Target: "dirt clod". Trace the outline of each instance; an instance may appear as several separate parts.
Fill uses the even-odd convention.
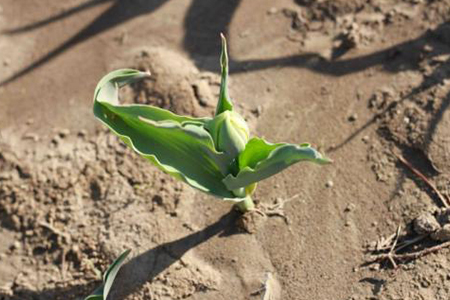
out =
[[[429,213],[421,215],[415,219],[414,224],[414,230],[415,230],[417,234],[421,235],[426,234],[430,234],[435,232],[441,228],[441,226],[433,215]]]

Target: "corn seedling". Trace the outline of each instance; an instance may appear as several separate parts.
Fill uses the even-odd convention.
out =
[[[130,252],[132,250],[126,250],[111,264],[103,276],[103,282],[101,286],[96,289],[93,293],[83,300],[106,300],[116,276],[120,269],[124,261]]]
[[[123,105],[119,103],[119,88],[125,85],[150,76],[148,72],[129,69],[122,69],[114,71],[105,76],[97,85],[94,96],[94,115],[135,151],[165,172],[201,191],[211,194],[225,200],[233,201],[242,212],[254,209],[254,203],[251,197],[258,182],[278,173],[295,163],[302,161],[307,161],[322,164],[330,162],[307,143],[298,145],[285,143],[270,143],[261,138],[256,137],[250,138],[249,128],[244,118],[235,111],[228,92],[228,59],[226,41],[222,35],[221,72],[221,81],[219,97],[214,117],[197,118],[177,115],[167,110],[149,105]]]

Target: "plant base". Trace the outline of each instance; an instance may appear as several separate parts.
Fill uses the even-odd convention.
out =
[[[244,213],[255,209],[255,205],[251,197],[247,197],[242,201],[237,203],[236,206],[242,213]]]

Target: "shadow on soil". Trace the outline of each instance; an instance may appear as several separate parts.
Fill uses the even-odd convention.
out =
[[[32,30],[40,28],[51,23],[56,22],[82,11],[107,2],[114,3],[91,23],[68,40],[56,48],[10,77],[0,82],[0,87],[10,82],[14,81],[38,68],[52,60],[74,46],[83,42],[96,35],[141,15],[150,14],[168,0],[155,0],[151,1],[139,0],[90,0],[76,7],[70,9],[62,13],[34,23],[10,30],[4,31],[3,34],[12,35],[23,33]]]
[[[380,51],[350,59],[336,60],[327,60],[316,53],[306,53],[273,59],[261,59],[240,61],[235,59],[230,55],[230,73],[250,72],[275,67],[292,67],[307,68],[316,72],[334,76],[341,76],[365,70],[375,66],[381,66],[385,71],[394,73],[407,70],[414,70],[418,69],[423,56],[423,46],[428,45],[438,45],[429,56],[438,56],[450,52],[450,22],[445,22],[433,30],[429,30],[416,39],[401,43]],[[119,25],[136,17],[152,13],[169,0],[90,0],[76,7],[69,9],[62,13],[37,22],[3,32],[9,35],[18,34],[40,28],[51,23],[56,22],[82,11],[107,2],[113,3],[106,10],[91,23],[60,46],[10,77],[0,82],[0,87],[17,79],[50,61],[72,47],[102,32]],[[218,71],[218,64],[211,65],[202,62],[201,57],[218,56],[220,45],[219,32],[227,33],[229,25],[236,10],[239,6],[240,0],[225,1],[218,3],[207,0],[193,0],[184,18],[185,33],[183,43],[185,49],[200,69],[211,71]],[[417,94],[439,83],[443,79],[441,75],[447,73],[450,67],[447,61],[431,76],[399,101],[409,100]],[[388,107],[385,111],[381,112],[366,122],[336,146],[327,151],[332,152],[344,146],[370,126],[379,118],[394,107]],[[445,110],[449,105],[448,99],[433,119],[427,132],[427,139],[431,139],[434,131]]]
[[[238,219],[240,214],[233,209],[216,222],[202,230],[191,234],[180,239],[160,245],[136,256],[123,265],[112,289],[111,296],[115,299],[123,299],[129,295],[137,291],[146,283],[150,281],[172,265],[177,261],[188,251],[205,242],[213,236],[225,237],[239,233],[238,229],[235,224]],[[0,300],[32,300],[63,299],[67,300],[84,299],[99,283],[95,284],[89,283],[89,284],[76,286],[37,291],[14,289],[14,297],[0,293]]]
[[[448,93],[442,101],[434,114],[429,121],[423,138],[424,142],[422,148],[413,148],[397,141],[392,137],[390,133],[380,132],[383,137],[392,141],[404,157],[414,168],[418,170],[428,178],[438,175],[442,172],[435,168],[431,159],[426,154],[438,126],[443,117],[445,112],[450,106],[450,93]],[[412,89],[412,91],[398,101],[394,103],[381,112],[373,116],[373,118],[366,123],[336,147],[329,152],[331,152],[345,145],[359,134],[365,129],[376,122],[380,118],[384,115],[389,113],[396,109],[404,100],[413,101],[415,96],[432,88],[443,83],[445,79],[450,78],[450,59],[449,59],[436,68],[431,75],[427,76],[419,86]],[[404,170],[397,179],[396,186],[390,197],[389,201],[393,200],[401,189],[407,178],[411,179],[419,186],[423,187],[438,207],[442,206],[436,194],[420,179],[401,163],[399,161],[396,166]],[[450,34],[450,26],[448,29]]]
[[[394,72],[417,68],[420,58],[421,48],[429,39],[437,36],[443,38],[448,44],[450,23],[443,23],[437,28],[424,34],[416,39],[402,43],[374,53],[346,60],[326,60],[316,53],[307,53],[273,59],[268,59],[239,61],[234,59],[230,55],[230,72],[234,73],[254,71],[275,67],[289,66],[307,68],[320,73],[335,76],[340,76],[364,70],[377,65],[382,65],[385,71]],[[104,12],[82,30],[58,47],[12,76],[0,82],[1,86],[13,81],[41,66],[58,56],[70,48],[100,33],[117,26],[138,16],[151,14],[169,0],[89,0],[62,13],[34,23],[4,31],[3,34],[14,35],[30,31],[61,20],[82,11],[107,2],[113,3]],[[227,33],[233,16],[241,1],[237,0],[224,1],[219,3],[206,0],[193,0],[184,18],[185,35],[183,41],[183,46],[198,65],[200,63],[194,58],[219,55],[220,46],[219,32]],[[202,69],[212,71],[217,71],[219,66],[197,65]],[[443,53],[434,53],[438,55]]]
[[[379,279],[372,277],[367,277],[362,279],[358,282],[363,283],[367,283],[371,285],[372,285],[372,292],[375,296],[379,294],[383,287],[386,283],[386,280]]]
[[[14,35],[23,33],[38,29],[55,22],[57,22],[83,11],[108,2],[113,3],[102,14],[71,38],[39,59],[27,66],[10,77],[0,81],[0,87],[14,81],[40,67],[54,59],[72,47],[89,39],[94,36],[128,21],[138,16],[151,14],[169,0],[90,0],[61,13],[33,23],[16,28],[3,31],[2,34],[9,35]],[[184,22],[186,31],[184,41],[184,45],[186,49],[191,56],[196,56],[201,55],[205,56],[212,55],[217,55],[220,45],[219,32],[226,33],[234,12],[241,0],[222,1],[218,2],[203,0],[194,0],[189,8]]]

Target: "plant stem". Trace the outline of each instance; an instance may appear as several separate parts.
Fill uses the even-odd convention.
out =
[[[255,207],[255,205],[251,197],[249,196],[248,196],[242,201],[237,203],[236,206],[242,213],[244,213],[248,211],[253,210]]]

